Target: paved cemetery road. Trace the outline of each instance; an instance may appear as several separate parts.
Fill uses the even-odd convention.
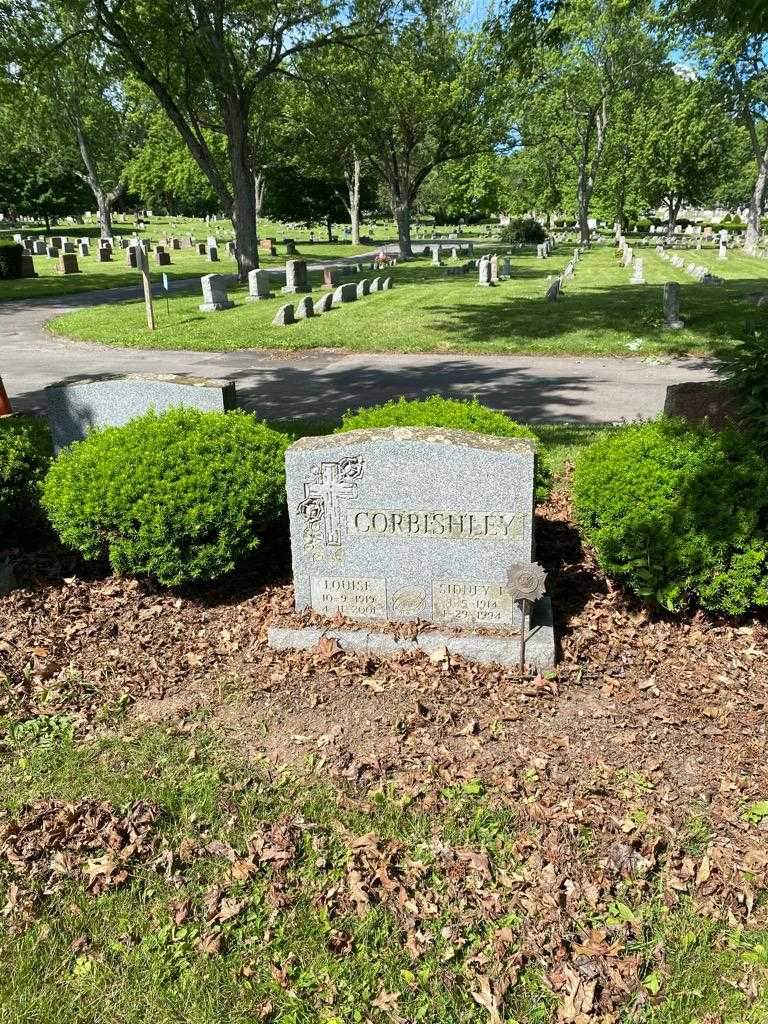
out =
[[[476,396],[485,403],[523,420],[546,422],[561,420],[583,423],[613,422],[657,415],[663,406],[666,385],[685,380],[711,379],[711,367],[701,359],[670,360],[655,365],[636,358],[579,357],[364,354],[324,349],[289,353],[266,350],[224,352],[160,351],[113,348],[52,338],[42,327],[53,316],[87,306],[137,296],[134,287],[43,299],[0,302],[0,373],[16,411],[43,411],[45,406],[43,390],[48,383],[89,374],[137,372],[161,373],[176,372],[235,380],[241,404],[268,418],[334,417],[347,408],[374,404],[402,395],[412,398],[434,394],[464,398]]]

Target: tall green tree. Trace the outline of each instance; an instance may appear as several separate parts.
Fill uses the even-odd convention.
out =
[[[245,278],[251,269],[258,266],[255,173],[262,161],[254,150],[253,116],[260,87],[274,76],[286,73],[300,55],[361,37],[378,21],[378,10],[371,5],[362,10],[351,10],[344,0],[185,0],[151,0],[61,0],[80,13],[129,72],[149,88],[212,186],[222,208],[234,223],[240,277]],[[222,134],[226,142],[227,170],[222,169],[210,143],[210,131]]]
[[[341,68],[338,61],[319,72],[323,75],[327,98],[336,123],[352,133],[354,153],[366,162],[386,188],[397,228],[400,252],[403,257],[411,257],[411,219],[420,189],[434,169],[449,161],[490,150],[505,130],[492,67],[486,62],[479,36],[462,31],[460,13],[451,0],[424,0],[372,47],[350,55]]]
[[[525,145],[555,144],[562,159],[569,163],[575,182],[576,206],[582,244],[588,245],[590,208],[603,166],[609,136],[615,125],[621,98],[627,94],[640,92],[648,78],[656,72],[664,57],[664,44],[653,28],[655,9],[652,0],[569,0],[542,14],[535,11],[539,24],[533,53],[525,58],[531,64],[531,82],[520,100],[519,129]],[[522,0],[512,4],[519,14]]]
[[[756,252],[759,243],[761,218],[764,209],[768,184],[768,18],[749,17],[744,26],[727,4],[719,10],[713,5],[688,4],[683,0],[680,13],[691,33],[690,42],[692,51],[719,84],[724,103],[733,118],[745,128],[748,137],[755,171],[754,182],[749,202],[745,248],[748,252]]]
[[[6,66],[17,84],[16,97],[17,134],[29,148],[42,152],[57,163],[60,174],[76,174],[90,189],[98,211],[102,235],[111,235],[112,212],[125,190],[123,171],[134,141],[133,132],[137,125],[127,117],[125,95],[113,62],[94,34],[83,27],[80,19],[56,2],[41,4],[31,0],[16,0],[10,9],[7,31],[0,44]]]
[[[699,205],[712,195],[727,165],[727,154],[733,134],[730,122],[710,82],[684,79],[668,67],[665,74],[654,80],[652,90],[653,102],[643,106],[641,117],[635,119],[635,130],[639,145],[636,158],[642,170],[642,191],[647,204],[654,208],[664,204],[668,214],[667,229],[668,237],[672,238],[682,203]]]

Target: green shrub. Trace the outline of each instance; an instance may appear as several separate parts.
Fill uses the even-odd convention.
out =
[[[735,391],[738,402],[741,421],[746,430],[753,434],[762,447],[768,447],[768,328],[755,329],[746,339],[737,342],[720,353],[718,371],[727,385]]]
[[[439,427],[464,430],[482,434],[512,437],[524,437],[536,442],[536,435],[531,429],[516,422],[503,413],[492,410],[480,404],[477,400],[463,401],[433,396],[425,400],[409,401],[403,398],[382,405],[361,409],[355,413],[349,412],[344,415],[341,425],[336,432],[398,426],[427,427]],[[547,465],[537,457],[535,483],[537,501],[544,501],[548,497],[551,474]]]
[[[8,239],[0,239],[0,280],[21,278],[22,272],[22,257],[24,250],[23,246],[20,244]]]
[[[765,531],[768,502],[768,467],[748,438],[734,432],[719,434],[706,427],[692,428],[681,420],[662,419],[603,436],[582,453],[576,464],[574,499],[578,520],[594,547],[603,570],[624,580],[636,593],[673,611],[693,601],[705,608],[739,615],[751,607],[768,605],[768,540]]]
[[[122,426],[95,431],[63,451],[53,463],[45,480],[43,504],[63,542],[91,560],[107,555],[114,570],[121,574],[151,575],[166,586],[213,579],[229,571],[259,547],[261,533],[281,514],[284,502],[284,455],[287,439],[243,412],[205,413],[190,409],[175,409],[158,416],[153,411]]]
[[[526,243],[539,244],[544,242],[547,236],[545,228],[538,221],[531,219],[518,219],[512,221],[500,230],[500,238],[503,243]]]
[[[21,526],[26,530],[38,519],[41,482],[51,458],[51,445],[50,432],[45,422],[31,417],[13,417],[0,420],[0,548],[7,538],[19,536]]]

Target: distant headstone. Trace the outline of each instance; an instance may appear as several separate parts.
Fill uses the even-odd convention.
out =
[[[367,279],[362,279],[357,285],[357,294],[358,298],[364,297],[369,294],[370,290],[370,281]]]
[[[313,301],[311,296],[307,295],[300,299],[296,307],[295,313],[296,319],[309,318],[313,317],[314,313]]]
[[[327,288],[334,288],[338,283],[338,269],[333,267],[326,267],[323,271],[323,285]]]
[[[371,280],[370,287],[370,292],[376,292],[381,290],[381,286],[382,280],[380,277],[375,277]]]
[[[286,255],[294,255],[296,252],[296,244],[294,239],[290,238],[285,238],[284,243],[286,247]]]
[[[172,237],[171,241],[171,245],[173,250],[177,251],[181,250],[182,247],[180,239],[176,237]]]
[[[207,247],[207,258],[209,262],[219,262],[218,247],[209,245]]]
[[[630,283],[635,284],[645,284],[644,266],[644,262],[642,258],[638,257],[634,259],[634,271]]]
[[[38,239],[33,242],[33,253],[36,255],[45,255],[47,252],[47,247],[44,241]]]
[[[299,439],[286,452],[286,484],[290,522],[296,610],[310,609],[330,619],[339,614],[362,624],[361,631],[348,630],[352,643],[365,632],[365,642],[378,642],[367,631],[367,624],[416,622],[450,628],[460,651],[481,660],[515,664],[524,612],[509,590],[506,576],[512,565],[532,562],[535,450],[528,439],[491,436],[446,429],[403,427],[367,430]],[[552,629],[542,631],[528,649],[529,662],[541,668],[554,663]],[[277,646],[304,646],[298,630],[270,630],[269,641]],[[384,650],[396,651],[395,629],[384,635]],[[482,630],[499,631],[494,636],[482,635]]]
[[[442,248],[439,244],[432,247],[432,265],[440,266],[442,261],[441,259],[442,253]]]
[[[111,262],[112,258],[112,249],[108,247],[103,247],[103,246],[98,249],[99,262]]]
[[[81,377],[50,385],[46,388],[47,412],[55,452],[85,437],[89,430],[99,427],[119,426],[154,408],[158,413],[177,406],[193,407],[206,411],[227,411],[236,407],[235,384],[181,374],[149,375],[135,374]]]
[[[39,276],[34,267],[33,257],[29,254],[26,253],[22,255],[21,262],[21,278],[35,278]]]
[[[291,294],[311,291],[312,289],[308,282],[306,260],[286,260],[286,285],[280,290],[285,294]]]
[[[275,326],[283,326],[292,324],[295,322],[294,315],[294,308],[293,304],[289,303],[280,307],[272,322]]]
[[[560,277],[555,277],[550,283],[545,294],[545,301],[556,301],[561,293],[562,282]]]
[[[391,290],[393,286],[393,279],[390,277],[388,277],[383,280],[382,286],[382,290]]]
[[[61,253],[56,269],[56,273],[64,275],[80,273],[76,254],[72,253]]]
[[[353,282],[350,282],[339,285],[333,293],[333,306],[337,306],[343,304],[356,301],[357,297],[357,287]]]
[[[167,251],[163,250],[164,251],[156,251],[156,257],[157,265],[164,266],[171,265],[171,256]]]
[[[219,274],[210,274],[201,277],[201,284],[204,302],[198,307],[201,312],[209,312],[225,310],[234,307],[234,302],[228,299],[225,279]]]
[[[205,243],[201,242],[202,243],[197,243],[197,254],[202,256],[206,255],[207,248]]]
[[[76,251],[74,243],[69,241],[65,241],[62,246],[62,252],[69,254],[74,254]]]
[[[663,298],[664,314],[665,322],[664,326],[668,329],[677,330],[684,327],[684,323],[680,317],[680,310],[681,294],[680,285],[676,282],[667,282],[664,286]]]
[[[504,255],[502,262],[502,267],[501,272],[503,277],[507,279],[511,276],[511,261],[509,255]]]
[[[248,276],[249,294],[248,298],[252,301],[259,301],[268,299],[272,297],[272,293],[270,290],[269,277],[265,270],[255,269],[249,272]]]
[[[484,287],[490,287],[494,285],[491,278],[491,271],[490,260],[488,256],[482,256],[478,264],[478,285]]]
[[[316,314],[325,313],[331,310],[333,302],[333,292],[327,292],[316,301],[314,305],[314,311]]]
[[[278,253],[275,246],[276,238],[264,238],[259,241],[259,250],[267,253],[272,256],[274,256]]]
[[[45,248],[48,259],[58,259],[59,254],[60,250],[53,246],[49,246]]]
[[[492,284],[497,284],[499,280],[499,261],[498,256],[494,254],[490,259],[490,275]]]
[[[721,238],[719,245],[718,258],[719,260],[723,261],[728,259],[728,253],[726,241]]]
[[[89,243],[81,241],[78,245],[79,253],[81,257],[89,257]]]

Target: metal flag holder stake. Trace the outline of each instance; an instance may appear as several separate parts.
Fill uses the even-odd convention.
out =
[[[519,605],[521,609],[520,648],[520,671],[522,676],[525,668],[526,618],[530,607],[543,596],[545,592],[546,572],[540,564],[534,562],[511,565],[508,574],[508,588],[512,597]]]

